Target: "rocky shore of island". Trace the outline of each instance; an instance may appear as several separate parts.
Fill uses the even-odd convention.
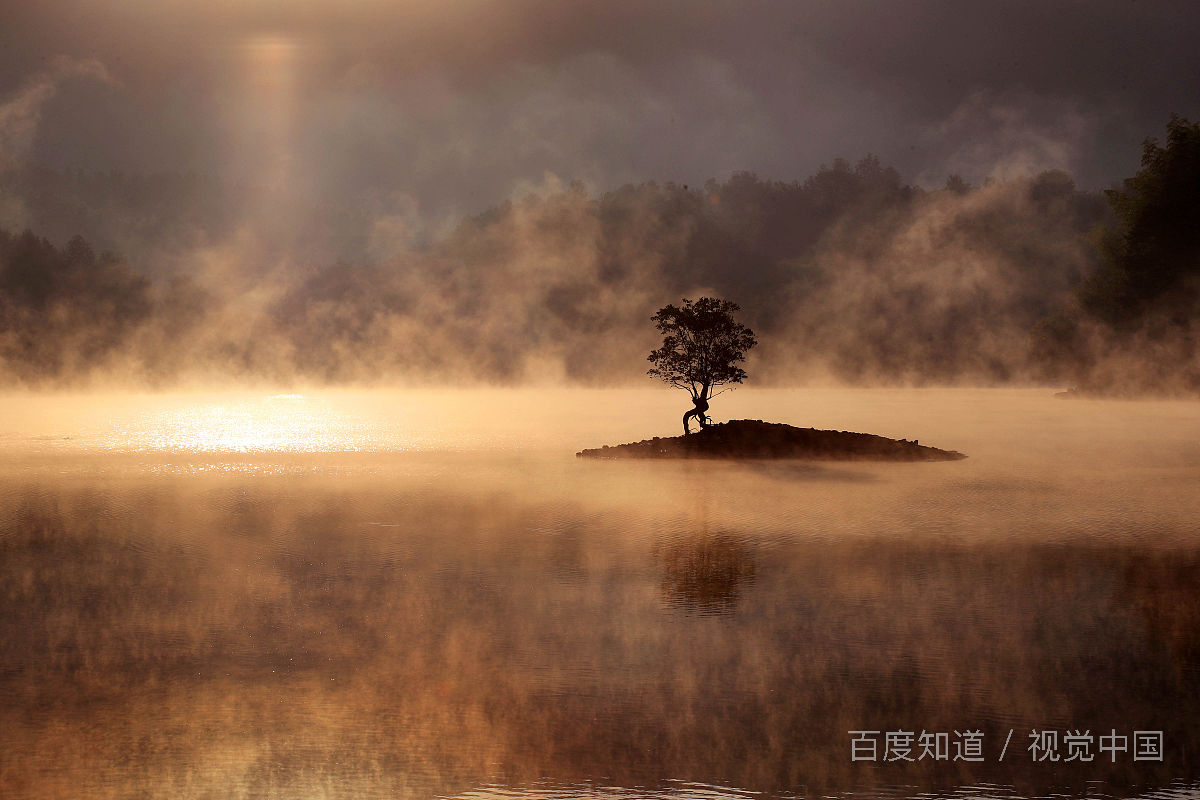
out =
[[[639,442],[581,450],[577,457],[590,458],[806,459],[811,460],[923,462],[966,459],[964,454],[919,444],[917,440],[895,439],[870,434],[797,427],[758,420],[735,420],[720,424],[716,424],[689,435],[663,438],[657,437]]]

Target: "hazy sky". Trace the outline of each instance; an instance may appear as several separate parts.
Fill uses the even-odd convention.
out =
[[[726,2],[695,0],[450,0],[278,0],[4,0],[0,14],[0,170],[28,162],[94,170],[198,170],[264,187],[259,201],[298,193],[358,204],[369,198],[389,212],[446,218],[478,211],[549,175],[602,189],[641,179],[695,184],[742,169],[785,180],[803,178],[831,159],[875,153],[909,180],[934,186],[954,171],[972,180],[1052,167],[1067,168],[1084,186],[1104,187],[1136,170],[1141,139],[1161,133],[1171,111],[1200,117],[1200,4],[1114,0],[971,2],[964,0],[773,0]]]

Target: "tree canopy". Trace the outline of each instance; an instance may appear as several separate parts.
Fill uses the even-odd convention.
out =
[[[1120,330],[1140,325],[1151,314],[1163,316],[1169,323],[1184,324],[1197,314],[1197,299],[1200,294],[1200,172],[1200,123],[1194,123],[1172,114],[1165,147],[1150,138],[1144,144],[1140,171],[1124,182],[1122,189],[1105,192],[1118,222],[1104,231],[1100,244],[1101,268],[1081,287],[1080,300],[1085,310]]]
[[[712,397],[714,388],[724,384],[741,383],[748,374],[738,365],[757,342],[752,330],[734,320],[734,314],[741,309],[736,303],[715,298],[703,297],[694,302],[685,298],[681,306],[669,305],[663,307],[652,318],[663,337],[663,345],[647,357],[654,365],[647,373],[672,386],[688,390],[696,407],[684,416],[684,428],[687,433],[689,418],[695,416],[703,428],[707,425],[708,400]]]

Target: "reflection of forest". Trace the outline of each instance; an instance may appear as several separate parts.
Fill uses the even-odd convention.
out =
[[[971,546],[911,542],[905,530],[864,539],[761,542],[730,530],[671,539],[658,521],[527,504],[509,494],[399,494],[395,487],[296,485],[204,483],[4,490],[11,503],[0,524],[0,773],[14,797],[213,796],[346,796],[429,797],[488,783],[521,785],[540,780],[654,787],[679,778],[776,794],[844,793],[887,784],[932,791],[982,783],[1016,785],[1016,794],[1084,793],[1103,780],[1109,790],[1198,779],[1200,696],[1194,672],[1197,595],[1194,552],[1151,558],[1113,548],[992,544]],[[1025,750],[1031,728],[1162,731],[1168,752],[1165,762],[1035,763]],[[987,762],[852,763],[847,730],[962,731],[983,730]],[[997,764],[998,748],[1011,728],[1015,755]],[[663,598],[691,613],[664,614]]]
[[[1168,646],[1183,680],[1184,676],[1194,682],[1200,679],[1200,567],[1200,555],[1170,553],[1143,555],[1130,560],[1126,568],[1125,590],[1132,604],[1142,614],[1151,644]]]
[[[668,601],[701,613],[718,613],[731,611],[736,607],[743,585],[754,581],[755,567],[751,552],[739,538],[726,534],[720,533],[713,535],[702,534],[661,546],[657,553],[662,572],[662,591]]]

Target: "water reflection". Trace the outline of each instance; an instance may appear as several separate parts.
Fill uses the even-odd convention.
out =
[[[1148,634],[1149,645],[1160,648],[1165,646],[1171,653],[1181,679],[1200,684],[1200,556],[1199,552],[1152,552],[1130,558],[1126,564],[1123,585],[1125,598],[1140,613]]]
[[[1195,796],[1200,770],[1200,655],[1200,410],[1192,404],[1076,404],[1009,392],[730,394],[731,414],[922,439],[972,453],[966,462],[919,465],[857,465],[582,462],[571,455],[585,445],[646,438],[659,411],[656,397],[573,394],[535,407],[530,394],[422,402],[418,396],[155,399],[104,407],[87,397],[88,422],[38,398],[7,399],[0,480],[0,795],[13,798],[244,797],[865,797]],[[1031,730],[1164,731],[1164,761],[1033,762],[1027,749]],[[848,730],[965,731],[982,731],[986,761],[852,762]]]
[[[743,462],[739,465],[741,469],[759,476],[790,483],[827,481],[834,482],[873,482],[878,480],[878,476],[869,472],[855,470],[841,465],[833,466],[819,463],[787,460],[753,460]]]
[[[655,551],[662,573],[662,591],[667,601],[689,610],[701,613],[728,613],[735,608],[744,586],[754,581],[756,567],[751,552],[742,539],[725,533],[712,535],[702,534],[679,541],[673,541],[659,546]]]
[[[695,796],[800,796],[1138,794],[1197,779],[1200,699],[1195,670],[1200,549],[1179,530],[1156,549],[1117,540],[945,540],[900,519],[890,528],[858,529],[841,515],[824,520],[839,537],[806,536],[788,508],[754,517],[753,532],[719,518],[717,503],[684,516],[676,505],[593,505],[529,491],[562,468],[533,460],[489,484],[478,474],[452,479],[435,466],[341,479],[304,475],[160,476],[127,481],[95,474],[6,478],[0,489],[0,770],[10,797],[168,797]],[[1031,729],[1163,730],[1164,761],[1034,762],[1026,750]],[[983,730],[986,762],[853,763],[848,730],[963,731]],[[996,757],[1009,729],[1014,749],[1002,764]],[[714,485],[734,475],[718,465]],[[662,484],[642,488],[669,497]]]
[[[535,784],[516,788],[499,785],[485,785],[441,800],[509,800],[514,797],[529,800],[683,800],[739,800],[761,797],[761,793],[722,786],[712,786],[684,781],[669,781],[662,788],[639,787],[621,787],[595,784],[561,785],[543,781]],[[982,783],[957,788],[946,792],[923,792],[918,785],[898,785],[875,787],[867,791],[841,792],[835,796],[844,800],[878,800],[898,798],[920,798],[924,800],[970,798],[977,800],[995,798],[999,800],[1015,800],[1020,797],[1011,786]],[[1170,786],[1129,795],[1137,800],[1193,800],[1200,795],[1200,785],[1177,781]],[[1097,785],[1087,796],[1098,798],[1111,797]],[[1046,797],[1060,798],[1065,795],[1055,794]]]

